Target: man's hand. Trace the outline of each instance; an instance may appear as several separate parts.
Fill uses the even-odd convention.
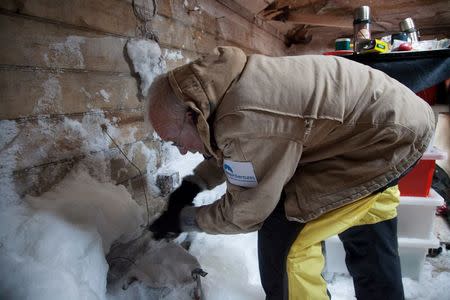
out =
[[[170,196],[168,202],[168,207],[166,211],[154,222],[150,225],[149,230],[154,233],[154,238],[158,240],[163,238],[170,237],[174,237],[178,236],[181,232],[180,223],[180,214],[182,209],[187,206],[193,206],[193,200],[196,196],[202,189],[196,184],[183,180],[181,186],[176,189]]]

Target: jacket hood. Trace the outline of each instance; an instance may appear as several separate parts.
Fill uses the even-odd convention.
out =
[[[208,152],[217,159],[221,156],[212,144],[210,127],[208,121],[212,115],[230,86],[243,70],[245,66],[247,59],[246,55],[241,49],[233,47],[216,47],[211,55],[197,60],[168,72],[168,76],[169,82],[176,96],[198,114],[197,127],[201,138]]]

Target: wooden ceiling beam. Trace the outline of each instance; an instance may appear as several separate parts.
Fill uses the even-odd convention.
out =
[[[329,15],[320,15],[304,13],[294,12],[289,12],[286,20],[282,21],[288,24],[300,24],[307,25],[328,27],[345,28],[349,29],[353,27],[353,21],[352,16],[344,17]],[[273,15],[277,16],[275,12],[272,12],[263,17],[267,20],[273,20]]]
[[[216,1],[251,23],[277,38],[283,41],[283,35],[277,30],[269,24],[264,22],[265,20],[257,15],[257,14],[252,12],[245,7],[236,0],[216,0]]]

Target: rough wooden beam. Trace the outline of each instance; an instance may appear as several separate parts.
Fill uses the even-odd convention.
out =
[[[325,15],[306,14],[302,13],[294,12],[290,12],[288,18],[287,22],[295,24],[301,24],[319,26],[329,27],[348,28],[353,28],[352,20],[353,21],[352,16],[344,17]]]
[[[236,2],[247,9],[255,15],[262,11],[263,10],[273,2],[275,1],[273,0],[254,0],[250,1],[246,0],[233,0]]]
[[[141,109],[142,104],[137,97],[138,92],[136,80],[130,75],[101,72],[55,72],[47,69],[19,68],[12,66],[0,67],[0,89],[2,96],[0,100],[1,109],[0,114],[0,119],[15,119],[20,117],[85,112],[95,108],[104,110],[119,109]]]
[[[282,37],[278,31],[270,25],[265,23],[264,19],[260,18],[257,14],[249,10],[238,2],[234,0],[215,0],[225,6],[231,10],[238,15],[242,17],[248,21],[252,24],[254,24],[273,36],[279,39],[282,39]]]
[[[217,0],[217,2],[218,2],[232,10],[232,11],[236,13],[250,22],[253,23],[255,15],[247,9],[235,1],[233,0]]]
[[[75,0],[71,1],[67,0],[58,1],[46,0],[37,0],[33,1],[19,0],[5,0],[0,2],[0,9],[22,15],[47,19],[63,24],[69,24],[80,28],[94,30],[98,32],[105,32],[125,36],[135,36],[136,27],[138,24],[131,5],[125,1],[105,1]]]

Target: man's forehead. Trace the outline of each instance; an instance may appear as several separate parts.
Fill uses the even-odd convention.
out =
[[[167,118],[162,118],[160,114],[152,123],[153,128],[162,140],[167,141],[171,141],[175,138],[176,132],[176,125],[171,122],[167,122]]]

